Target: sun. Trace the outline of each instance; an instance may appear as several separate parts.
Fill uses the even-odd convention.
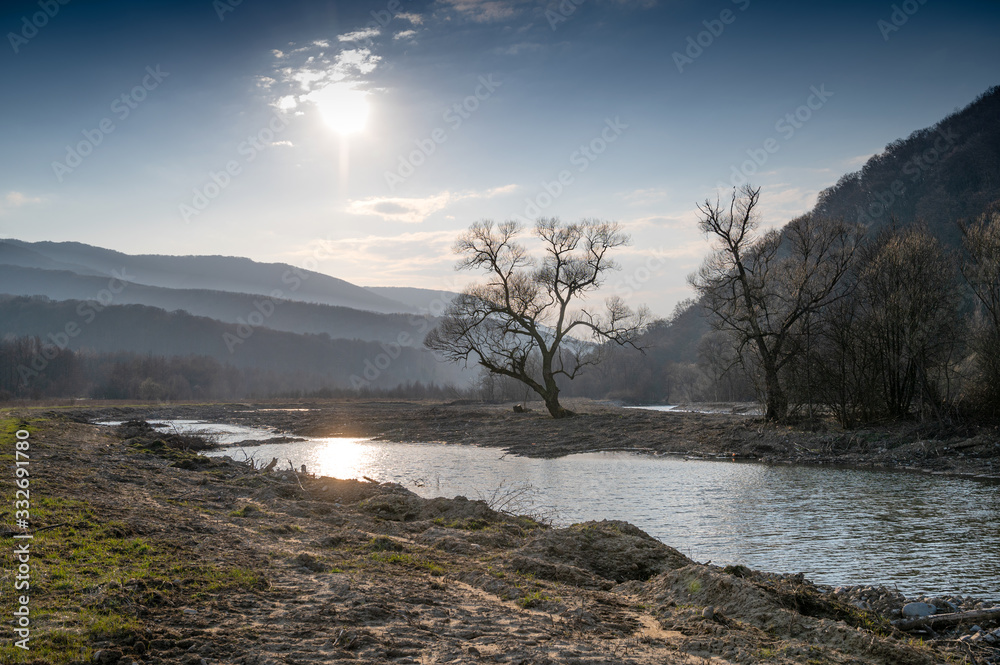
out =
[[[366,91],[355,89],[350,83],[331,83],[323,88],[310,93],[306,98],[314,103],[325,122],[331,129],[343,135],[355,134],[364,130],[366,125],[369,112],[369,106]]]

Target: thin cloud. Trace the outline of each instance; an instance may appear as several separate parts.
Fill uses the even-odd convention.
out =
[[[412,224],[421,223],[434,213],[445,208],[455,198],[449,191],[437,195],[421,198],[383,197],[376,197],[360,200],[352,200],[348,203],[347,212],[354,214],[379,216],[385,220]]]
[[[393,36],[393,40],[397,40],[406,39],[412,37],[418,33],[414,30],[410,29],[409,30],[405,30],[397,33]]]
[[[421,223],[437,212],[456,202],[471,199],[492,198],[512,193],[517,190],[517,185],[511,184],[479,192],[469,191],[455,193],[448,191],[421,198],[389,197],[370,197],[365,199],[349,201],[346,211],[353,214],[378,216],[384,220],[412,224]]]
[[[296,110],[303,102],[313,100],[316,94],[334,84],[341,83],[355,87],[377,68],[381,60],[381,56],[374,54],[370,48],[348,48],[331,57],[321,50],[329,43],[322,41],[275,57],[280,66],[274,77],[258,77],[258,84],[272,95],[271,105],[285,112]],[[290,64],[290,60],[300,60],[299,64]],[[352,40],[341,40],[350,44]],[[358,33],[348,33],[348,37]]]
[[[381,34],[380,29],[372,27],[359,30],[336,36],[339,42],[347,42],[366,41]],[[324,48],[329,46],[328,42],[323,42]],[[314,42],[318,45],[319,45],[319,42]]]
[[[19,191],[9,191],[0,204],[0,215],[10,210],[29,205],[41,203],[42,199],[38,197],[30,197]]]
[[[414,25],[422,25],[424,21],[423,16],[419,14],[413,13],[405,12],[403,13],[399,13],[395,15],[397,19],[398,18],[403,19],[408,21]]]
[[[506,21],[520,14],[525,8],[528,3],[520,0],[439,0],[436,4],[444,9],[449,10],[468,20],[479,23],[490,23]]]
[[[320,258],[321,262],[330,262],[331,269],[324,271],[330,274],[377,274],[381,284],[408,286],[421,285],[448,290],[460,290],[462,284],[452,275],[455,258],[452,248],[461,229],[436,231],[420,231],[389,235],[372,235],[314,242],[311,246],[285,255],[294,264],[309,258]]]
[[[668,197],[668,193],[666,189],[662,187],[655,188],[642,188],[619,194],[625,201],[631,205],[646,205],[663,201]]]

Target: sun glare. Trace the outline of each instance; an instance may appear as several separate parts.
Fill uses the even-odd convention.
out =
[[[369,472],[369,452],[364,439],[342,438],[333,437],[325,439],[327,445],[319,449],[316,461],[319,474],[331,477],[345,479],[360,478]]]
[[[333,83],[306,96],[307,99],[315,103],[323,119],[330,128],[343,135],[355,134],[364,130],[368,116],[369,108],[366,91],[354,89],[351,84],[343,83]]]

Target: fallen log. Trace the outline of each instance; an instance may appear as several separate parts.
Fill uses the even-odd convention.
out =
[[[894,626],[899,629],[905,631],[932,625],[952,625],[972,620],[993,619],[1000,620],[1000,606],[986,609],[933,615],[894,622]]]

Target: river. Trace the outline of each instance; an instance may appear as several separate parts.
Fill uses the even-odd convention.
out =
[[[774,466],[754,463],[687,460],[622,453],[578,454],[556,459],[537,459],[505,455],[502,450],[457,445],[378,442],[360,439],[318,438],[300,442],[218,449],[207,453],[241,460],[248,455],[265,462],[277,456],[282,466],[306,464],[309,472],[341,478],[369,478],[399,483],[423,497],[463,495],[473,499],[520,491],[521,509],[549,514],[558,526],[586,520],[625,519],[698,561],[747,566],[773,572],[804,572],[811,581],[830,584],[893,584],[906,593],[961,593],[1000,601],[1000,487],[996,483],[911,473],[814,467]],[[270,438],[274,432],[236,426],[174,421],[179,431],[206,430],[217,433],[219,442]]]

